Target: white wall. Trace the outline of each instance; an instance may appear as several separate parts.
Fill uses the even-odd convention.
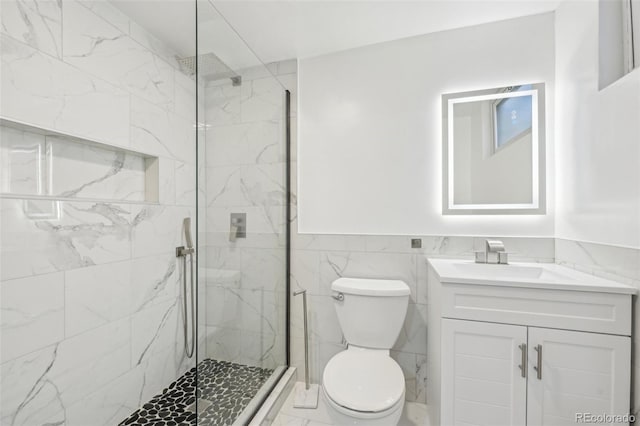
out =
[[[484,216],[446,217],[441,214],[441,94],[500,86],[518,83],[545,82],[547,91],[547,127],[553,130],[554,50],[554,14],[544,14],[395,41],[301,60],[299,66],[300,104],[299,127],[299,233],[318,233],[454,235],[514,235],[553,236],[553,163],[548,161],[548,212],[542,216]],[[553,132],[547,130],[548,157],[553,156]]]
[[[556,230],[557,237],[639,248],[640,244],[640,68],[598,92],[598,2],[566,2],[558,9],[556,15],[556,75],[557,87],[556,152],[557,170]]]

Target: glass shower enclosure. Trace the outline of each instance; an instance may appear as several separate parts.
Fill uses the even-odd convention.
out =
[[[278,79],[278,72],[286,69],[286,63],[263,64],[215,8],[215,2],[200,0],[198,4],[198,55],[197,59],[199,122],[198,143],[198,248],[199,252],[198,385],[199,419],[206,424],[219,424],[217,418],[237,417],[239,424],[245,423],[287,366],[288,172],[288,94]]]
[[[262,63],[210,0],[133,1],[129,0],[2,1],[0,12],[0,386],[0,424],[88,426],[129,424],[224,425],[248,423],[288,365],[288,264],[289,254],[288,93],[281,83],[284,75],[295,71],[295,62]]]

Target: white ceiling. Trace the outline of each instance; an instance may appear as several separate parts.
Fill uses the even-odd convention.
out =
[[[220,0],[212,2],[263,61],[268,62],[296,57],[308,57],[407,37],[551,11],[556,9],[561,0],[460,0],[368,1],[263,1]]]
[[[279,1],[261,0],[198,0],[200,52],[212,51],[234,68],[255,65],[256,59],[242,43],[242,38],[264,63],[285,59],[308,57],[423,34],[546,12],[554,10],[562,0],[417,0],[411,1],[395,0],[360,0],[356,1],[300,0]],[[192,0],[112,0],[116,6],[183,56],[194,55],[194,13]],[[211,5],[212,3],[224,17],[217,14]]]

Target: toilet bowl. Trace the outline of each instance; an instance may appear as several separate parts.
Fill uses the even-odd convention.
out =
[[[338,319],[348,345],[347,349],[335,355],[327,364],[323,373],[323,396],[334,424],[339,425],[380,425],[389,426],[396,425],[401,416],[405,395],[405,385],[404,376],[400,367],[390,356],[389,351],[398,336],[405,318],[410,291],[408,286],[402,281],[346,278],[340,278],[331,285]]]

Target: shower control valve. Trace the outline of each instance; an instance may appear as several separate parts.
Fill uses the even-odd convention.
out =
[[[176,257],[183,257],[187,255],[193,254],[195,251],[195,249],[193,248],[187,248],[183,246],[178,246],[180,247],[176,247]]]

